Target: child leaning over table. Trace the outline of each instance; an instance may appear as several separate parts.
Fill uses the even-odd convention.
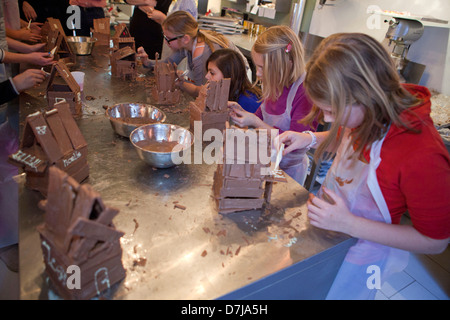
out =
[[[259,107],[261,103],[261,90],[256,85],[252,85],[247,75],[246,67],[241,55],[235,51],[230,49],[219,49],[211,54],[206,63],[207,70],[206,79],[209,81],[218,81],[225,78],[229,78],[231,82],[230,84],[229,101],[235,101],[245,109],[246,111],[254,113]]]
[[[191,14],[185,11],[175,11],[167,16],[167,17],[162,23],[164,38],[173,52],[165,61],[178,64],[186,58],[189,71],[187,75],[193,82],[184,81],[184,77],[180,77],[181,81],[177,81],[177,85],[184,91],[194,97],[198,96],[201,87],[206,81],[206,61],[211,54],[216,50],[223,48],[229,48],[235,50],[245,58],[236,46],[223,35],[219,33],[207,30],[200,30],[198,22],[193,18]],[[146,67],[151,67],[155,60],[149,60],[147,54],[144,49],[140,47],[137,51],[137,55]]]
[[[378,41],[365,34],[353,33],[334,34],[323,40],[308,64],[304,87],[316,106],[309,119],[315,118],[318,112],[323,112],[325,122],[333,123],[329,131],[315,133],[319,145],[314,155],[318,160],[325,151],[335,153],[335,159],[317,196],[310,195],[308,203],[308,216],[311,224],[320,228],[345,233],[360,240],[349,251],[328,294],[328,299],[371,299],[375,297],[374,283],[382,283],[390,274],[404,270],[408,261],[408,251],[426,254],[438,254],[447,248],[450,235],[450,157],[430,117],[431,103],[429,90],[422,86],[400,83],[397,71],[390,56]],[[311,144],[311,135],[294,132],[285,132],[279,137],[281,142],[286,144],[285,153]],[[410,214],[412,225],[401,225],[400,220],[405,211]],[[369,278],[372,274],[380,280],[371,282]]]
[[[282,132],[289,130],[301,132],[308,132],[315,131],[318,123],[314,122],[311,126],[299,123],[311,110],[312,104],[305,92],[303,84],[305,73],[304,50],[299,38],[288,26],[274,26],[259,35],[252,48],[251,53],[256,70],[256,75],[262,82],[262,103],[260,107],[254,114],[246,111],[237,102],[229,102],[229,106],[232,110],[230,115],[235,124],[242,127],[250,126],[250,127],[271,129],[275,128]],[[304,183],[309,163],[306,150],[297,150],[283,157],[279,167],[300,184]]]

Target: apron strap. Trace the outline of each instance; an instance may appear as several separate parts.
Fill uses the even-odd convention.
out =
[[[386,223],[392,223],[391,216],[387,205],[377,180],[376,171],[381,161],[380,154],[382,145],[387,134],[387,132],[382,139],[374,142],[371,147],[370,156],[369,171],[368,175],[367,184],[380,211],[381,212]]]

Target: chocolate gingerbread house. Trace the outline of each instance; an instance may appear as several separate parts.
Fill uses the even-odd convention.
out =
[[[49,28],[46,48],[49,52],[55,47],[57,48],[53,58],[57,61],[61,61],[67,64],[75,62],[75,54],[72,50],[68,44],[67,37],[59,19],[49,17],[47,20]]]
[[[104,45],[109,46],[110,44],[110,18],[102,18],[98,19],[94,19],[93,22],[93,30],[91,27],[92,36],[97,39],[96,45]]]
[[[177,65],[174,63],[166,63],[158,60],[159,55],[156,52],[156,60],[154,68],[155,81],[156,85],[151,89],[152,96],[157,103],[162,104],[175,104],[179,102],[181,95],[181,91],[176,87],[175,83],[177,80]]]
[[[69,105],[71,113],[75,117],[81,116],[82,112],[82,100],[80,87],[63,61],[59,61],[53,65],[47,87],[47,98],[48,104],[51,108],[57,103],[61,101],[66,101]]]
[[[87,143],[76,123],[69,109],[69,105],[64,101],[55,105],[52,110],[45,112],[37,112],[27,116],[19,151],[9,156],[9,161],[13,164],[23,168],[26,174],[26,180],[25,185],[31,189],[39,191],[44,195],[47,193],[49,168],[55,166],[66,172],[75,180],[80,182],[89,176],[89,167],[87,161]]]
[[[111,73],[115,76],[119,77],[123,79],[133,80],[136,78],[137,72],[136,68],[137,62],[135,43],[134,38],[130,34],[125,24],[121,22],[121,24],[115,26],[115,33],[113,37],[113,49],[110,55]]]
[[[113,50],[115,51],[127,46],[131,47],[135,52],[136,50],[134,37],[132,37],[125,23],[121,23],[115,26],[114,25],[115,31],[115,32],[112,38],[113,40]]]
[[[223,164],[219,164],[214,174],[213,192],[217,207],[219,213],[225,214],[234,212],[258,209],[262,209],[270,200],[274,181],[286,182],[286,178],[282,174],[275,175],[271,170],[271,164],[270,160],[271,152],[271,138],[270,131],[263,129],[245,129],[234,127],[229,127],[228,122],[224,131]]]
[[[136,53],[131,47],[127,46],[113,52],[111,55],[111,72],[114,76],[119,77],[123,80],[133,80],[137,77],[136,60]]]
[[[50,279],[53,287],[58,294],[65,299],[77,300],[90,299],[109,289],[125,277],[125,271],[122,264],[122,250],[120,244],[120,239],[124,233],[117,230],[112,221],[119,211],[104,204],[99,194],[88,184],[81,185],[66,173],[56,167],[51,167],[49,171],[48,198],[39,203],[40,208],[45,210],[44,222],[37,227],[40,237],[46,272]],[[69,282],[67,271],[69,267],[78,268],[78,274],[71,270],[70,276],[79,276],[79,278]]]
[[[208,129],[215,128],[221,130],[225,130],[225,124],[228,119],[229,114],[227,104],[230,87],[230,79],[223,79],[218,81],[210,81],[204,85],[202,87],[198,96],[195,101],[190,102],[190,125],[191,131],[195,132],[194,127],[194,121],[201,121],[202,125],[202,134]]]

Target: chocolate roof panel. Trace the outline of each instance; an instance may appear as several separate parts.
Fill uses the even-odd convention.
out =
[[[73,151],[73,147],[70,139],[64,127],[64,125],[58,113],[58,109],[53,109],[45,113],[45,117],[48,124],[54,136],[63,155],[65,155]]]
[[[76,93],[80,92],[80,87],[63,61],[60,61],[53,65],[50,77],[47,86],[47,91],[49,91],[55,79],[56,74],[58,73],[66,84],[68,85],[72,92]]]
[[[53,135],[49,127],[42,114],[41,113],[33,115],[27,117],[27,121],[32,129],[36,139],[44,151],[51,163],[53,163],[60,159],[63,155],[59,148],[58,144]]]
[[[87,143],[79,128],[74,119],[69,108],[69,104],[66,102],[55,104],[54,108],[58,110],[58,115],[61,120],[71,142],[74,149],[78,149],[87,146]]]

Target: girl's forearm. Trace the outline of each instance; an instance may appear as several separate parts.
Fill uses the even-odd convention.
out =
[[[344,232],[356,238],[364,239],[384,245],[412,252],[426,254],[437,254],[442,252],[448,246],[448,239],[433,239],[426,236],[417,231],[414,227],[410,225],[388,224],[383,222],[371,220],[360,217],[355,217],[353,223]]]

